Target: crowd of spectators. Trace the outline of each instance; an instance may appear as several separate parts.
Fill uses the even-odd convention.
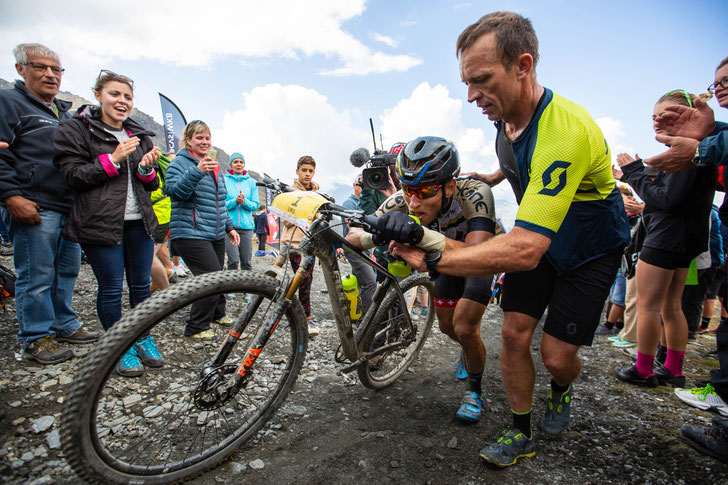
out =
[[[490,174],[469,174],[475,181],[457,185],[460,164],[455,146],[443,139],[424,137],[392,146],[391,153],[398,154],[398,172],[392,165],[386,189],[364,189],[360,174],[353,182],[353,193],[343,206],[381,215],[378,234],[366,236],[357,230],[349,234],[383,266],[394,257],[404,258],[415,270],[429,272],[442,296],[460,284],[458,295],[441,297],[454,308],[437,310],[441,330],[463,347],[456,371],[469,381],[469,391],[455,416],[468,423],[481,416],[485,349],[478,330],[484,309],[494,296],[504,311],[500,371],[514,422],[498,438],[485,444],[479,454],[486,462],[503,467],[535,454],[532,417],[536,373],[532,353],[535,327],[545,315],[544,334],[538,346],[551,380],[540,429],[552,436],[560,435],[572,422],[571,405],[581,368],[579,349],[605,334],[616,348],[635,348],[633,365],[614,368],[617,379],[642,387],[672,386],[677,399],[728,417],[728,312],[714,329],[709,328],[716,299],[727,305],[726,260],[728,205],[713,207],[715,188],[725,191],[728,161],[728,125],[716,122],[706,101],[714,94],[720,106],[728,109],[728,57],[721,61],[705,96],[678,89],[657,97],[651,119],[657,139],[669,149],[649,159],[618,153],[615,168],[600,129],[585,109],[537,83],[538,41],[529,20],[507,11],[487,15],[463,31],[455,46],[468,96],[496,126],[499,170]],[[9,143],[0,150],[1,249],[5,255],[14,251],[18,337],[25,358],[44,364],[59,364],[74,355],[60,344],[90,343],[100,336],[83,328],[70,302],[84,251],[98,284],[96,310],[104,331],[121,318],[123,280],[127,282],[131,308],[170,285],[180,256],[193,276],[223,270],[227,252],[227,269],[251,269],[254,233],[263,252],[269,227],[243,154],[233,153],[227,173],[218,164],[209,126],[198,119],[186,125],[179,152],[165,155],[152,145],[151,134],[130,118],[134,98],[134,80],[109,71],[101,71],[92,90],[99,106],[84,105],[71,115],[70,104],[57,98],[64,69],[57,54],[40,44],[20,44],[15,50],[16,69],[23,80],[0,92],[0,139]],[[224,294],[199,300],[191,306],[183,335],[192,339],[212,340],[211,325],[231,325]],[[690,389],[683,371],[688,342],[701,334],[715,336],[720,369]],[[308,268],[297,293],[307,318],[310,337],[319,334],[309,298],[315,261],[303,261],[296,249],[304,232],[286,220],[280,242],[294,246],[289,256],[293,270]],[[680,433],[694,448],[728,462],[728,420],[716,417],[711,428],[683,427]],[[166,363],[152,335],[146,335],[130,348],[115,369],[129,378]],[[496,235],[495,214],[489,188],[507,179],[520,206],[513,231]],[[378,275],[356,258],[346,255],[358,280],[364,311],[369,307]],[[293,187],[301,191],[317,191],[315,159],[307,154],[298,159]],[[485,195],[488,225],[459,218],[475,192]],[[412,174],[432,172],[447,151],[457,162],[448,173],[425,184]],[[442,146],[424,158],[418,151],[438,142]],[[481,300],[471,286],[488,281]],[[448,211],[456,211],[451,227],[468,227],[448,232]],[[610,304],[603,325],[599,321],[608,295]],[[437,241],[423,250],[416,246],[423,240]],[[407,213],[424,217],[422,224],[412,222]],[[490,290],[495,275],[496,294]]]

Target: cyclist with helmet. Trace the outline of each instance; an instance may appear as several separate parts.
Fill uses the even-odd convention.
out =
[[[449,243],[468,246],[484,242],[496,233],[494,202],[490,188],[484,183],[474,180],[455,180],[460,171],[459,155],[454,145],[443,138],[433,137],[420,137],[408,142],[398,155],[396,171],[403,188],[386,199],[375,213],[383,222],[404,223],[405,232],[411,233],[412,242],[422,242],[426,230],[430,237],[436,235],[446,248]],[[486,348],[480,334],[480,325],[483,313],[490,299],[492,276],[478,277],[460,277],[430,274],[435,278],[435,308],[440,330],[461,346],[462,350],[456,372],[459,379],[468,379],[469,387],[455,416],[462,422],[473,423],[479,420],[483,407],[481,381],[485,366]],[[359,229],[352,229],[347,239],[354,244],[366,248],[388,242]],[[418,217],[418,223],[410,215]]]

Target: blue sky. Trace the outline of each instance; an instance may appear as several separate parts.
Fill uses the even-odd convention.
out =
[[[615,155],[622,151],[648,156],[663,148],[654,141],[650,118],[655,100],[670,89],[683,88],[699,94],[712,82],[715,66],[728,52],[724,36],[728,1],[634,1],[590,2],[562,1],[478,2],[361,0],[198,2],[185,0],[148,2],[44,1],[6,3],[2,8],[0,48],[7,60],[0,67],[0,78],[16,79],[11,50],[19,42],[41,42],[59,52],[67,71],[61,88],[92,99],[90,87],[101,68],[110,69],[135,79],[135,106],[158,119],[162,118],[157,92],[165,93],[179,105],[188,119],[204,119],[212,128],[213,142],[229,152],[241,151],[252,169],[290,180],[299,155],[312,154],[319,164],[316,176],[323,189],[340,196],[346,193],[356,170],[347,163],[350,152],[361,145],[372,149],[367,118],[371,117],[386,146],[421,135],[440,135],[457,142],[464,170],[491,171],[496,167],[493,126],[476,107],[467,104],[454,53],[455,39],[464,28],[489,11],[513,10],[531,19],[540,41],[539,82],[585,107],[599,123]],[[497,211],[510,222],[516,211],[510,190],[505,183],[495,189]],[[728,121],[728,113],[712,101],[717,120]]]

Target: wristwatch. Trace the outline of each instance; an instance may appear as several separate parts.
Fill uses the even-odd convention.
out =
[[[424,259],[431,279],[435,279],[440,275],[436,268],[437,263],[439,262],[442,256],[442,251],[435,249],[426,252]]]
[[[696,147],[696,151],[693,159],[692,160],[692,161],[695,166],[705,165],[705,162],[701,163],[701,159],[699,153],[699,145],[697,149]]]

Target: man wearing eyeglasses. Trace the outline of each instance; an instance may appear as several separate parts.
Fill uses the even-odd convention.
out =
[[[80,265],[81,253],[80,246],[61,238],[61,231],[73,200],[73,194],[53,164],[53,136],[61,120],[70,119],[70,103],[57,99],[63,70],[57,54],[41,44],[20,44],[15,48],[16,70],[24,81],[17,81],[14,88],[0,91],[0,139],[9,141],[9,149],[0,151],[0,209],[14,246],[14,261],[17,274],[16,289],[16,311],[19,327],[18,335],[25,358],[44,364],[55,364],[71,358],[74,353],[69,349],[60,347],[58,342],[83,343],[94,341],[99,335],[84,331],[71,305],[73,292]]]
[[[398,154],[396,170],[402,189],[385,200],[374,214],[379,217],[378,224],[391,231],[383,236],[386,231],[371,234],[353,228],[347,240],[364,249],[385,244],[392,240],[417,244],[430,248],[427,268],[418,268],[424,271],[430,270],[430,276],[435,279],[434,304],[440,330],[461,346],[461,355],[456,366],[456,378],[467,381],[467,388],[455,417],[465,423],[473,423],[479,420],[483,411],[482,380],[485,368],[486,348],[480,334],[481,319],[491,296],[492,276],[460,277],[436,273],[434,266],[443,249],[457,246],[472,247],[491,238],[496,232],[495,208],[491,190],[486,184],[475,180],[455,180],[460,172],[460,160],[456,147],[442,137],[418,137],[407,143]]]
[[[487,462],[500,467],[514,465],[519,458],[535,455],[532,423],[533,397],[536,376],[531,344],[538,323],[547,310],[540,347],[544,365],[552,377],[541,425],[542,431],[555,437],[563,432],[571,422],[572,384],[580,374],[579,347],[591,345],[609,289],[620,264],[623,249],[629,240],[629,226],[620,193],[611,171],[610,151],[598,126],[583,108],[538,84],[535,69],[538,59],[538,39],[530,21],[514,12],[493,12],[465,29],[457,40],[456,49],[468,101],[476,104],[497,127],[496,148],[500,168],[495,177],[477,176],[491,183],[508,179],[519,205],[514,228],[508,233],[468,248],[448,247],[435,259],[418,249],[399,245],[393,250],[417,269],[429,267],[447,275],[476,276],[505,272],[501,307],[504,311],[500,360],[502,378],[511,409],[512,426],[478,453]]]

